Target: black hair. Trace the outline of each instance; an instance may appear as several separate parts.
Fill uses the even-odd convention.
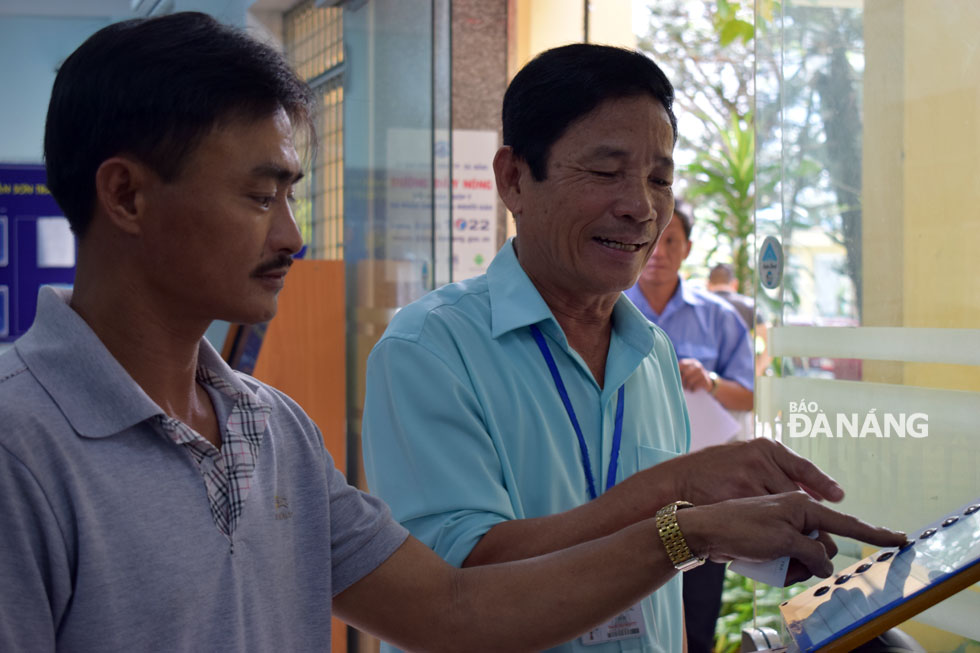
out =
[[[234,119],[263,119],[283,108],[296,125],[304,126],[313,142],[313,93],[275,49],[203,13],[184,12],[155,18],[129,20],[109,25],[88,38],[61,66],[55,80],[47,116],[44,144],[48,186],[77,236],[83,237],[91,220],[95,199],[95,174],[102,162],[113,156],[127,153],[150,167],[166,181],[172,181],[201,140],[220,123]]]
[[[735,280],[734,269],[732,265],[728,263],[719,263],[712,267],[709,273],[708,282],[712,284],[728,284]]]
[[[558,140],[570,125],[610,99],[648,95],[662,103],[669,117],[675,142],[677,137],[677,122],[673,110],[674,90],[666,76],[650,58],[640,52],[611,46],[578,43],[559,47],[541,53],[521,69],[509,85],[504,96],[502,116],[504,145],[510,146],[515,154],[526,161],[535,179],[540,181],[546,178],[547,162],[551,146]]]

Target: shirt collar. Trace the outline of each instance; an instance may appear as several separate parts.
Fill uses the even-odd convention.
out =
[[[696,287],[684,282],[682,278],[678,275],[678,285],[673,295],[669,301],[659,319],[664,320],[684,308],[684,305],[690,306],[703,332],[711,332],[707,312],[699,309],[709,303]]]
[[[14,343],[18,353],[33,375],[49,394],[77,433],[85,437],[98,438],[110,436],[163,412],[110,353],[84,320],[69,306],[71,291],[43,286],[38,297],[37,316],[30,330]],[[223,392],[243,393],[260,404],[253,394],[203,337],[199,349],[198,365],[207,369],[225,384]]]
[[[613,318],[614,329],[626,344],[644,354],[650,353],[654,345],[654,339],[653,330],[650,322],[625,294],[621,294],[614,307]]]
[[[549,319],[554,321],[552,312],[535,287],[518,261],[511,237],[504,245],[492,261],[487,271],[487,279],[491,311],[491,334],[494,339],[510,331]]]
[[[694,289],[694,287],[684,282],[682,278],[678,276],[678,290],[674,294],[680,296],[683,302],[692,306],[699,306],[705,303],[703,299]]]
[[[692,306],[698,306],[704,303],[691,286],[685,283],[683,279],[678,275],[678,284],[659,317],[661,319],[665,319],[675,312],[681,309],[684,304]]]
[[[567,346],[567,341],[550,309],[518,261],[511,237],[504,245],[489,266],[487,276],[491,313],[491,334],[494,339],[513,330],[546,321],[551,323],[541,329],[551,329],[558,340]],[[654,340],[648,320],[622,293],[613,308],[613,327],[616,334],[628,345],[644,354],[652,349]]]

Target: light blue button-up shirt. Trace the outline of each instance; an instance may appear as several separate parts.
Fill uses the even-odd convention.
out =
[[[714,372],[723,378],[734,381],[751,391],[754,387],[754,358],[747,327],[735,309],[728,302],[712,293],[700,290],[678,278],[678,286],[661,314],[656,314],[637,285],[627,290],[625,294],[648,319],[666,332],[675,349],[678,358],[693,358],[699,360],[707,371]]]
[[[370,489],[389,503],[396,519],[453,565],[460,566],[480,539],[492,526],[507,520],[541,517],[569,510],[589,500],[577,439],[548,369],[528,327],[538,324],[553,354],[587,442],[598,489],[605,486],[613,433],[618,388],[625,383],[625,413],[617,480],[688,451],[689,424],[673,349],[664,333],[649,323],[624,296],[615,305],[604,387],[600,388],[582,358],[571,348],[553,314],[519,264],[510,241],[494,259],[487,274],[439,289],[399,311],[369,357],[363,432],[365,467]],[[677,576],[643,603],[647,637],[585,648],[576,640],[555,650],[597,653],[631,650],[676,652],[682,649],[681,582]]]

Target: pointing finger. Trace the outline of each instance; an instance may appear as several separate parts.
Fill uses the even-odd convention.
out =
[[[881,547],[900,546],[908,540],[904,533],[883,527],[874,526],[851,515],[841,513],[817,503],[811,503],[807,513],[805,531],[816,529],[855,539]]]

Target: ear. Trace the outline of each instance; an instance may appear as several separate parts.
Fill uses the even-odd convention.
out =
[[[690,253],[692,248],[692,244],[691,240],[687,239],[685,239],[686,243],[683,258],[682,260],[686,260],[688,257]]]
[[[516,216],[521,215],[523,208],[523,201],[522,186],[530,176],[530,171],[525,161],[514,154],[513,149],[509,146],[502,146],[497,152],[493,160],[493,167],[498,194],[509,211]]]
[[[126,234],[136,235],[140,232],[142,219],[145,209],[145,194],[150,172],[142,163],[123,156],[117,156],[105,160],[97,169],[95,178],[96,198],[95,214],[104,214],[111,224]]]

